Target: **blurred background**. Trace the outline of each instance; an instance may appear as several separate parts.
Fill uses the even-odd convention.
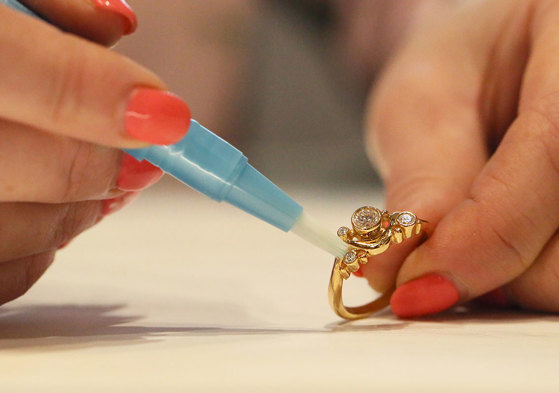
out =
[[[361,184],[379,185],[379,181],[367,158],[362,140],[364,109],[369,90],[391,51],[403,37],[411,17],[424,0],[166,0],[129,0],[138,17],[140,29],[117,46],[116,50],[143,64],[160,75],[172,91],[184,98],[190,106],[196,119],[243,150],[253,165],[280,186],[321,186]],[[164,182],[169,186],[173,183],[168,179]]]

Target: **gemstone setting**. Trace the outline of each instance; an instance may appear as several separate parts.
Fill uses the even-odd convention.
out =
[[[415,224],[417,220],[416,216],[412,213],[408,212],[404,212],[397,217],[397,221],[400,225],[405,227],[414,225]]]
[[[344,257],[344,261],[347,263],[351,263],[355,262],[357,258],[357,254],[353,251],[350,251],[346,253]]]
[[[339,237],[343,237],[348,235],[350,229],[344,226],[343,226],[338,229],[337,234]]]
[[[352,216],[351,221],[355,228],[361,230],[366,231],[374,229],[380,222],[381,218],[381,214],[379,210],[372,207],[367,206],[357,209]]]

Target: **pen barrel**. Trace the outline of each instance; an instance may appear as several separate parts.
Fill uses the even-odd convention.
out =
[[[130,149],[124,150],[139,161],[146,160],[191,187],[217,201],[225,201],[285,231],[289,231],[295,223],[303,210],[301,206],[297,203],[278,187],[249,164],[247,159],[240,151],[224,140],[211,132],[192,119],[189,130],[183,139],[174,145],[164,146],[156,145],[141,149]]]
[[[129,149],[125,151],[140,161],[146,160],[184,183],[217,201],[222,201],[227,193],[247,164],[248,160],[240,151],[202,126],[196,120],[192,120],[188,132],[184,138],[175,144],[166,146],[155,145],[141,149]]]

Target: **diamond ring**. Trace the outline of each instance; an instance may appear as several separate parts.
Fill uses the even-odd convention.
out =
[[[342,296],[343,281],[349,278],[351,274],[359,269],[361,265],[369,262],[369,257],[383,253],[394,243],[399,243],[421,233],[422,227],[426,221],[417,218],[415,214],[406,211],[389,213],[370,206],[365,206],[356,210],[351,217],[351,229],[345,226],[338,228],[337,236],[348,245],[348,250],[344,257],[335,259],[330,279],[328,292],[330,305],[336,314],[343,318],[352,320],[366,317],[388,306],[393,289],[388,291],[375,300],[362,306],[352,307],[344,306]]]

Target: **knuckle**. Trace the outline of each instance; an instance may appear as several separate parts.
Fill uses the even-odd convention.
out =
[[[412,101],[419,102],[413,98],[423,92],[421,85],[415,80],[405,74],[399,75],[396,78],[392,73],[381,80],[378,90],[376,89],[371,101],[371,109],[370,124],[374,126],[370,129],[372,133],[378,132],[384,128],[387,128],[395,119],[399,119],[399,115],[402,106]],[[407,94],[401,94],[404,90]]]
[[[533,263],[532,251],[529,246],[528,239],[520,240],[520,235],[525,231],[519,231],[518,228],[525,228],[526,225],[532,225],[529,216],[513,214],[507,215],[500,215],[494,214],[495,210],[486,204],[484,200],[479,200],[472,196],[471,201],[478,206],[476,209],[483,219],[480,223],[483,231],[487,234],[485,237],[487,245],[485,249],[492,253],[491,258],[498,265],[509,275],[514,272],[518,274],[526,270]]]
[[[82,56],[80,50],[67,50],[59,59],[57,63],[57,71],[52,74],[52,91],[53,93],[50,102],[50,116],[55,125],[63,122],[67,122],[78,117],[85,107],[84,90],[89,72],[90,67],[87,56]]]
[[[500,244],[500,248],[505,250],[505,254],[507,257],[503,259],[506,264],[505,269],[509,270],[510,265],[511,261],[518,269],[518,271],[522,272],[526,270],[531,264],[532,260],[525,255],[515,241],[511,239],[509,233],[499,227],[490,224],[488,229],[493,233],[495,238],[497,239],[497,243]]]
[[[495,209],[495,195],[520,195],[522,190],[514,186],[507,180],[508,174],[503,171],[496,171],[486,170],[478,179],[471,191],[471,199],[475,202],[482,208],[485,215],[492,217],[491,223],[498,223],[503,227],[516,228],[525,228],[524,232],[529,233],[537,233],[539,226],[537,220],[523,208],[513,208],[514,214],[508,215],[501,215],[501,219],[497,219],[495,212],[503,209]],[[485,206],[491,202],[493,206]],[[536,191],[531,192],[535,195]]]
[[[60,188],[59,202],[67,202],[76,200],[80,196],[82,187],[86,184],[91,172],[89,169],[89,164],[92,158],[92,145],[85,142],[72,143],[72,147],[67,150],[67,155],[66,160],[67,164],[65,168],[63,187]]]
[[[91,143],[72,140],[67,144],[63,146],[63,159],[64,163],[60,175],[60,185],[55,196],[56,202],[70,202],[99,197],[115,186],[120,170],[119,162],[120,160],[120,154],[117,150],[111,149],[103,149]]]

